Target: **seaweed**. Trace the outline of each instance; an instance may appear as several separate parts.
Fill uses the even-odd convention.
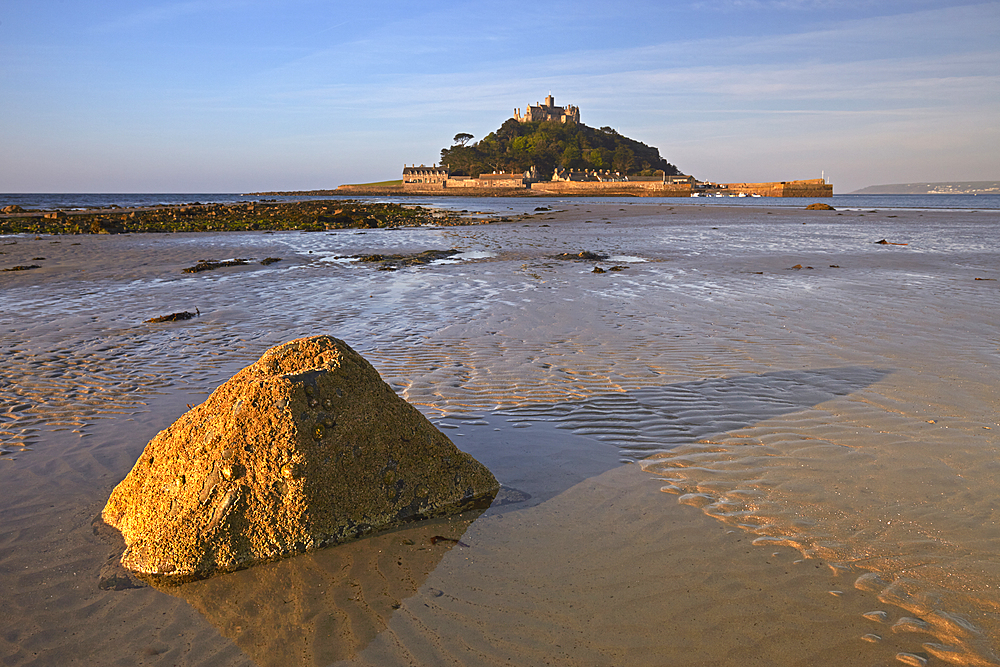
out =
[[[213,270],[224,267],[248,265],[249,260],[245,259],[233,259],[235,260],[220,261],[204,260],[200,261],[194,266],[183,269],[183,273],[196,273]]]
[[[193,318],[200,313],[196,308],[196,313],[192,313],[187,311],[178,312],[170,314],[151,318],[144,321],[144,323],[155,323],[172,322],[188,320]]]

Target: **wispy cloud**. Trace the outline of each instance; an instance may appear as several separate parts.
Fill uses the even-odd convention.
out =
[[[180,19],[208,13],[214,13],[238,10],[250,4],[245,0],[188,0],[181,2],[168,2],[142,7],[123,16],[95,24],[93,29],[98,32],[113,33],[125,30],[136,30],[152,28],[176,21]]]

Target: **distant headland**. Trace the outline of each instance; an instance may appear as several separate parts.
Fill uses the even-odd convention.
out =
[[[874,185],[849,193],[853,194],[876,195],[874,194],[901,195],[909,194],[918,195],[953,194],[969,195],[992,194],[1000,194],[1000,181],[968,181],[964,182],[946,182],[928,183],[924,182],[900,184]]]

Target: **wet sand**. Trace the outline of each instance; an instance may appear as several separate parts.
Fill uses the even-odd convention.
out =
[[[326,665],[461,664],[817,665],[996,664],[1000,529],[996,525],[997,396],[997,212],[811,212],[781,209],[740,210],[639,202],[623,207],[573,201],[523,221],[464,228],[324,233],[4,237],[0,267],[36,263],[42,268],[2,274],[0,460],[0,584],[7,593],[0,615],[0,664]],[[331,333],[362,352],[393,386],[518,493],[481,515],[415,526],[328,550],[173,589],[100,590],[97,583],[116,547],[93,533],[91,522],[150,437],[272,344],[312,333]],[[412,252],[455,247],[474,259],[383,273],[342,259],[350,254]],[[183,275],[195,261],[236,257],[283,260]],[[143,324],[149,317],[198,308],[202,316],[182,323]],[[609,260],[578,262],[551,258],[583,249],[606,253]],[[907,246],[876,246],[881,237]]]

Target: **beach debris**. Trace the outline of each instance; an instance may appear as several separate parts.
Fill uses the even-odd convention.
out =
[[[806,208],[806,210],[827,210],[832,211],[836,210],[834,207],[825,203],[818,202],[810,204]]]
[[[172,322],[188,320],[196,317],[196,313],[192,313],[187,311],[184,311],[151,318],[144,321],[144,323],[153,323]]]
[[[25,212],[23,208],[17,205],[9,205],[0,210],[4,214],[12,214]]]
[[[490,504],[500,486],[487,468],[460,450],[415,408],[396,395],[365,359],[342,341],[327,335],[294,340],[269,350],[151,440],[130,473],[113,491],[102,513],[103,521],[120,531],[127,545],[120,563],[150,583],[181,583],[335,544],[421,518],[447,515]]]
[[[585,250],[575,254],[573,253],[562,253],[551,257],[555,259],[570,260],[599,261],[608,259],[609,256],[604,254]]]
[[[900,243],[890,242],[885,239],[880,240],[875,242],[875,244],[882,245],[908,246],[908,243]]]
[[[461,252],[452,248],[451,250],[429,250],[418,253],[385,255],[381,254],[355,255],[350,257],[359,261],[378,265],[378,270],[385,271],[393,271],[406,266],[416,266],[429,264],[437,260],[446,259]]]
[[[804,269],[809,270],[811,270],[815,267],[809,266],[804,266],[800,264],[797,264],[789,268],[789,270],[800,270]]]
[[[184,273],[196,273],[213,270],[224,267],[248,265],[249,260],[237,258],[233,260],[218,261],[208,260],[201,260],[194,266],[182,269]]]
[[[18,265],[13,267],[2,269],[6,272],[17,271],[23,271],[41,268],[41,266],[32,264],[34,265]]]
[[[606,271],[602,268],[596,265],[593,269],[592,273],[601,274],[605,273]]]
[[[268,257],[260,261],[260,264],[266,266],[281,261],[281,258],[275,257]]]
[[[620,265],[616,265],[609,268],[608,271],[617,272],[625,270],[629,268],[628,266]]]

